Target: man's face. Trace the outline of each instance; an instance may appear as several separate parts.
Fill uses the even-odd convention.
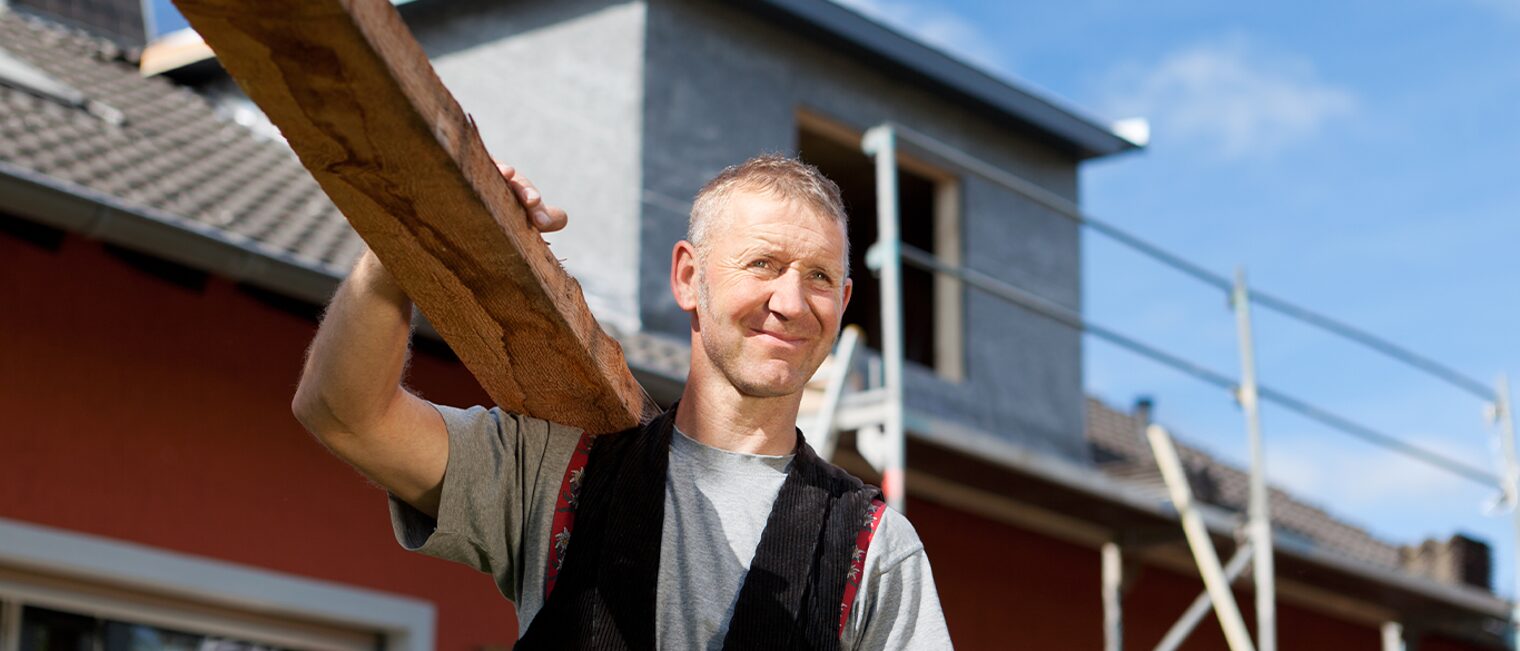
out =
[[[800,203],[740,189],[730,196],[722,215],[715,215],[705,245],[705,254],[696,261],[697,303],[696,325],[705,355],[741,394],[756,397],[777,397],[799,392],[830,352],[852,287],[845,275],[846,232],[841,223]]]

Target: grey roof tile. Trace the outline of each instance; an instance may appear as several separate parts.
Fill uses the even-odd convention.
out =
[[[1380,540],[1358,527],[1278,488],[1269,488],[1269,502],[1274,526],[1315,545],[1385,568],[1401,568],[1400,547]],[[1086,434],[1099,467],[1108,475],[1133,482],[1159,486],[1164,483],[1143,432],[1146,422],[1144,416],[1115,409],[1090,396],[1087,401]],[[1202,450],[1178,441],[1178,450],[1195,496],[1201,501],[1236,512],[1245,512],[1249,491],[1249,474],[1241,469],[1228,464]]]
[[[160,78],[143,78],[114,44],[13,10],[0,9],[0,47],[87,97],[121,111],[126,122],[115,126],[80,108],[37,97],[18,89],[0,85],[0,160],[92,190],[278,246],[340,272],[348,268],[362,250],[359,239],[284,143],[261,138],[218,114],[212,105],[194,92]]]

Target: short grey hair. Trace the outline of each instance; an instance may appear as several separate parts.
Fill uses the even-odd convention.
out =
[[[714,220],[723,210],[728,200],[737,189],[764,193],[787,200],[796,201],[837,222],[845,230],[844,273],[848,278],[850,265],[848,220],[838,185],[812,165],[793,157],[766,152],[742,163],[725,168],[698,192],[693,202],[686,237],[700,257],[704,256],[704,245]]]

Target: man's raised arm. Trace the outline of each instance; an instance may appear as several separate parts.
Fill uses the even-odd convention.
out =
[[[401,384],[408,354],[412,303],[372,252],[366,250],[347,279],[340,285],[325,314],[306,359],[291,409],[298,420],[335,454],[404,501],[430,516],[436,516],[448,451],[448,436],[442,416],[426,401],[407,391]],[[563,228],[567,219],[563,210],[544,205],[537,190],[527,181],[516,177],[511,167],[501,168],[538,230],[551,231]]]

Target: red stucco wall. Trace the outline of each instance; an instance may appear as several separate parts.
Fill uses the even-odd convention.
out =
[[[314,326],[310,320],[270,306],[214,277],[201,292],[177,286],[131,266],[90,240],[70,236],[56,253],[0,233],[0,414],[0,516],[418,597],[437,603],[440,648],[454,650],[509,644],[517,631],[511,605],[500,597],[487,577],[468,568],[405,553],[396,545],[389,527],[384,494],[326,451],[291,417],[289,403]],[[484,397],[460,366],[419,354],[412,363],[412,384],[433,400],[474,404]]]
[[[909,500],[909,516],[923,540],[932,563],[951,631],[958,648],[1101,649],[1102,645],[1100,578],[1100,559],[1097,551],[919,500]],[[1152,567],[1144,567],[1136,574],[1123,602],[1125,648],[1152,649],[1203,587],[1199,580]],[[1333,618],[1279,601],[1279,648],[1377,651],[1381,647],[1378,629]],[[1226,651],[1227,646],[1220,628],[1211,616],[1200,624],[1182,649]],[[1236,591],[1248,625],[1255,625],[1250,592]],[[1436,646],[1432,640],[1423,650],[1471,648],[1460,645]]]
[[[322,449],[292,418],[287,407],[315,323],[259,300],[222,279],[211,278],[203,290],[185,289],[132,266],[91,240],[69,235],[57,252],[0,232],[0,479],[0,516],[423,598],[439,606],[439,648],[454,651],[511,643],[516,627],[512,611],[486,578],[470,569],[404,553],[393,543],[382,493]],[[913,500],[908,510],[930,554],[953,638],[961,649],[1096,649],[1102,645],[1097,551],[989,521],[930,502]],[[1150,648],[1201,587],[1195,579],[1147,568],[1125,601],[1126,646]],[[1377,631],[1284,604],[1280,609],[1280,640],[1283,649],[1378,649]],[[409,382],[432,400],[473,405],[486,399],[459,365],[427,354],[415,356]],[[1185,649],[1225,649],[1217,624],[1206,620]],[[1469,648],[1431,640],[1426,649]]]

